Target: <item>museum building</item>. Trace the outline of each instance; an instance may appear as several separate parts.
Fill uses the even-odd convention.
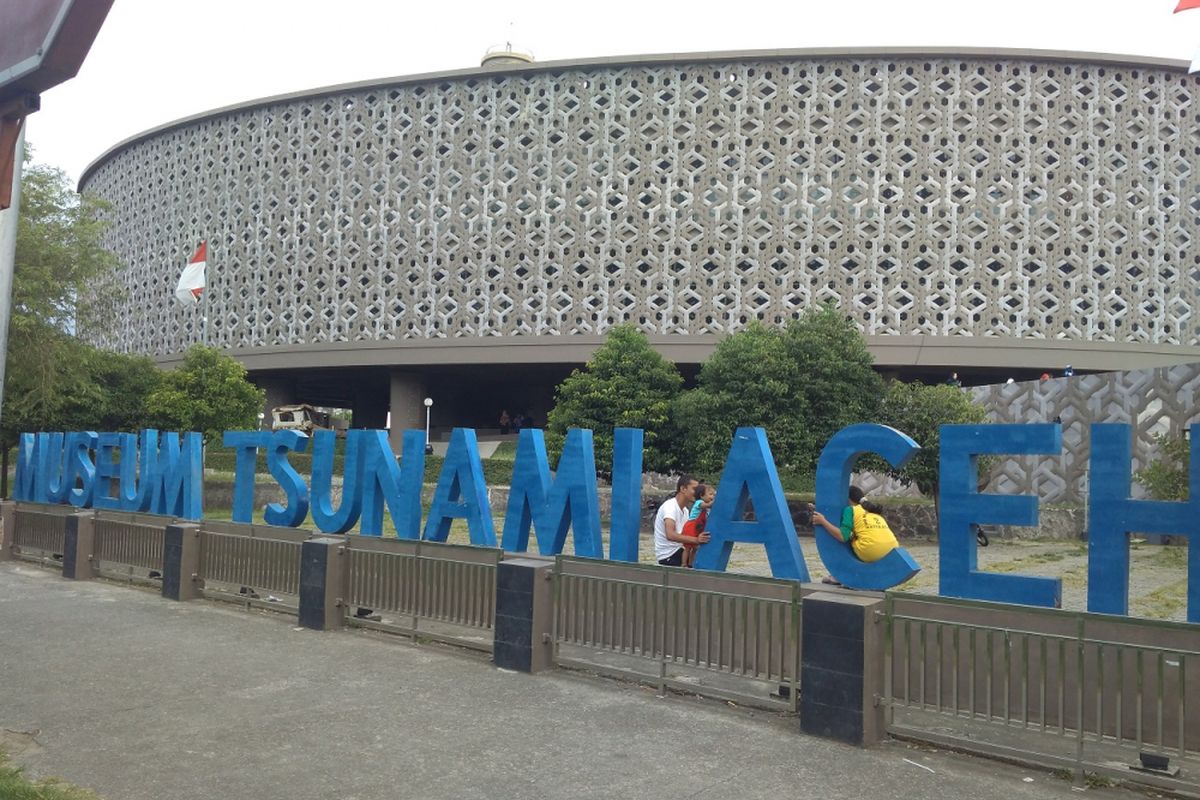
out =
[[[544,421],[557,382],[586,361],[612,326],[631,322],[690,376],[723,336],[757,320],[776,326],[819,304],[834,303],[862,328],[881,371],[933,381],[957,371],[971,382],[1033,377],[1042,372],[1119,370],[1200,361],[1200,320],[1194,311],[1200,279],[1200,102],[1184,62],[1074,52],[908,49],[685,54],[536,63],[516,53],[491,54],[480,68],[367,81],[256,100],[175,121],[115,145],[86,170],[79,188],[110,203],[106,245],[122,261],[123,296],[112,331],[88,333],[99,346],[175,364],[208,328],[209,341],[239,359],[268,394],[268,407],[298,402],[352,408],[356,427],[422,427],[425,397],[434,398],[434,425],[493,427],[502,407]],[[173,299],[179,273],[200,241],[209,242],[206,306],[187,309]]]

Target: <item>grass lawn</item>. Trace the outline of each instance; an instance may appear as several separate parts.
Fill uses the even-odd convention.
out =
[[[21,769],[12,765],[4,753],[0,751],[0,800],[99,800],[98,796],[87,790],[76,788],[53,779],[38,781],[31,781],[23,776]]]

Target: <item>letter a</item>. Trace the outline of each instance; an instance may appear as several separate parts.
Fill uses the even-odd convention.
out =
[[[712,540],[699,548],[695,568],[720,571],[726,570],[734,542],[744,542],[764,545],[773,577],[807,582],[809,578],[764,429],[760,428],[739,428],[736,433],[723,471],[715,502],[709,514],[708,525]],[[755,521],[744,521],[747,501],[753,501]]]

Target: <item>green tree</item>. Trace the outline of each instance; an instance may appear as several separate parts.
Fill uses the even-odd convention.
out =
[[[802,442],[793,464],[811,472],[825,444],[835,433],[848,425],[875,419],[883,391],[883,381],[873,367],[874,360],[868,349],[866,340],[851,320],[838,313],[835,307],[828,305],[818,310],[811,311],[788,325],[783,334],[784,344],[797,369],[796,393],[803,396],[807,411]]]
[[[40,336],[42,325],[74,332],[80,330],[105,330],[112,324],[111,301],[117,289],[109,278],[117,267],[116,257],[104,248],[102,238],[108,224],[101,215],[108,206],[90,195],[76,195],[63,171],[46,165],[30,164],[23,170],[21,205],[18,229],[16,267],[13,278],[12,318],[37,323],[27,333]]]
[[[597,470],[604,474],[611,474],[613,429],[617,427],[641,428],[644,432],[644,464],[647,469],[662,470],[668,466],[667,435],[671,403],[681,389],[682,379],[675,366],[652,348],[646,336],[631,325],[619,325],[610,331],[605,341],[584,368],[576,370],[557,387],[555,405],[547,417],[547,448],[553,459],[559,457],[568,427],[584,428],[593,430]]]
[[[1169,437],[1161,434],[1154,437],[1155,444],[1158,450],[1158,457],[1146,467],[1133,473],[1135,480],[1144,487],[1152,499],[1159,500],[1178,501],[1187,500],[1189,493],[1188,481],[1190,457],[1190,441],[1185,437]]]
[[[93,351],[73,335],[82,325],[98,330],[114,321],[112,313],[105,313],[116,283],[109,280],[118,262],[101,244],[105,226],[100,216],[105,206],[90,197],[76,195],[63,172],[52,167],[27,163],[23,175],[5,376],[4,406],[0,415],[0,452],[6,457],[21,431],[89,429],[98,421],[90,412],[104,404],[105,385],[97,385],[89,368]]]
[[[97,405],[78,411],[78,416],[90,419],[87,429],[101,431],[137,431],[153,425],[153,420],[147,408],[147,399],[156,390],[166,374],[148,357],[119,354],[88,348],[86,368],[91,382],[101,390]]]
[[[853,323],[828,306],[808,312],[779,332],[756,322],[724,339],[702,367],[696,389],[686,393],[676,402],[677,437],[682,444],[681,461],[689,468],[710,473],[719,469],[728,451],[732,435],[741,426],[763,427],[767,432],[775,460],[782,469],[806,475],[811,474],[827,439],[847,424],[873,420],[883,387],[864,339]]]
[[[973,402],[969,394],[958,387],[946,384],[930,385],[913,382],[892,381],[888,385],[879,413],[879,421],[910,435],[922,448],[904,469],[888,470],[888,474],[907,485],[915,484],[921,493],[936,500],[938,487],[940,450],[940,426],[947,424],[976,424],[985,421],[987,411],[980,405]],[[986,459],[980,459],[980,474],[985,477],[990,461]]]
[[[754,321],[744,329],[724,338],[701,368],[696,388],[683,394],[674,405],[675,436],[682,468],[714,476],[721,469],[736,429],[744,425],[766,428],[774,457],[780,465],[793,464],[805,438],[804,428],[809,412],[806,395],[796,391],[800,380],[799,368],[789,353],[782,334]]]
[[[206,443],[220,443],[223,432],[228,430],[257,428],[257,416],[264,404],[265,393],[247,380],[245,368],[235,360],[222,354],[219,350],[195,344],[187,353],[182,367],[164,375],[160,383],[149,395],[146,402],[147,411],[161,429],[202,432]]]
[[[90,420],[79,411],[101,403],[102,390],[92,382],[88,369],[89,348],[70,335],[54,327],[14,317],[10,331],[9,359],[6,370],[4,403],[0,433],[5,449],[13,446],[19,433],[24,431],[85,429]]]

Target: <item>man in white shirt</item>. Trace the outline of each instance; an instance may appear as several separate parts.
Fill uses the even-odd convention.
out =
[[[682,566],[684,544],[702,544],[708,542],[711,536],[705,531],[696,536],[688,536],[681,533],[687,520],[691,503],[695,500],[694,494],[698,481],[690,475],[683,475],[678,479],[676,495],[667,499],[659,508],[654,519],[654,538],[655,558],[661,566]]]

